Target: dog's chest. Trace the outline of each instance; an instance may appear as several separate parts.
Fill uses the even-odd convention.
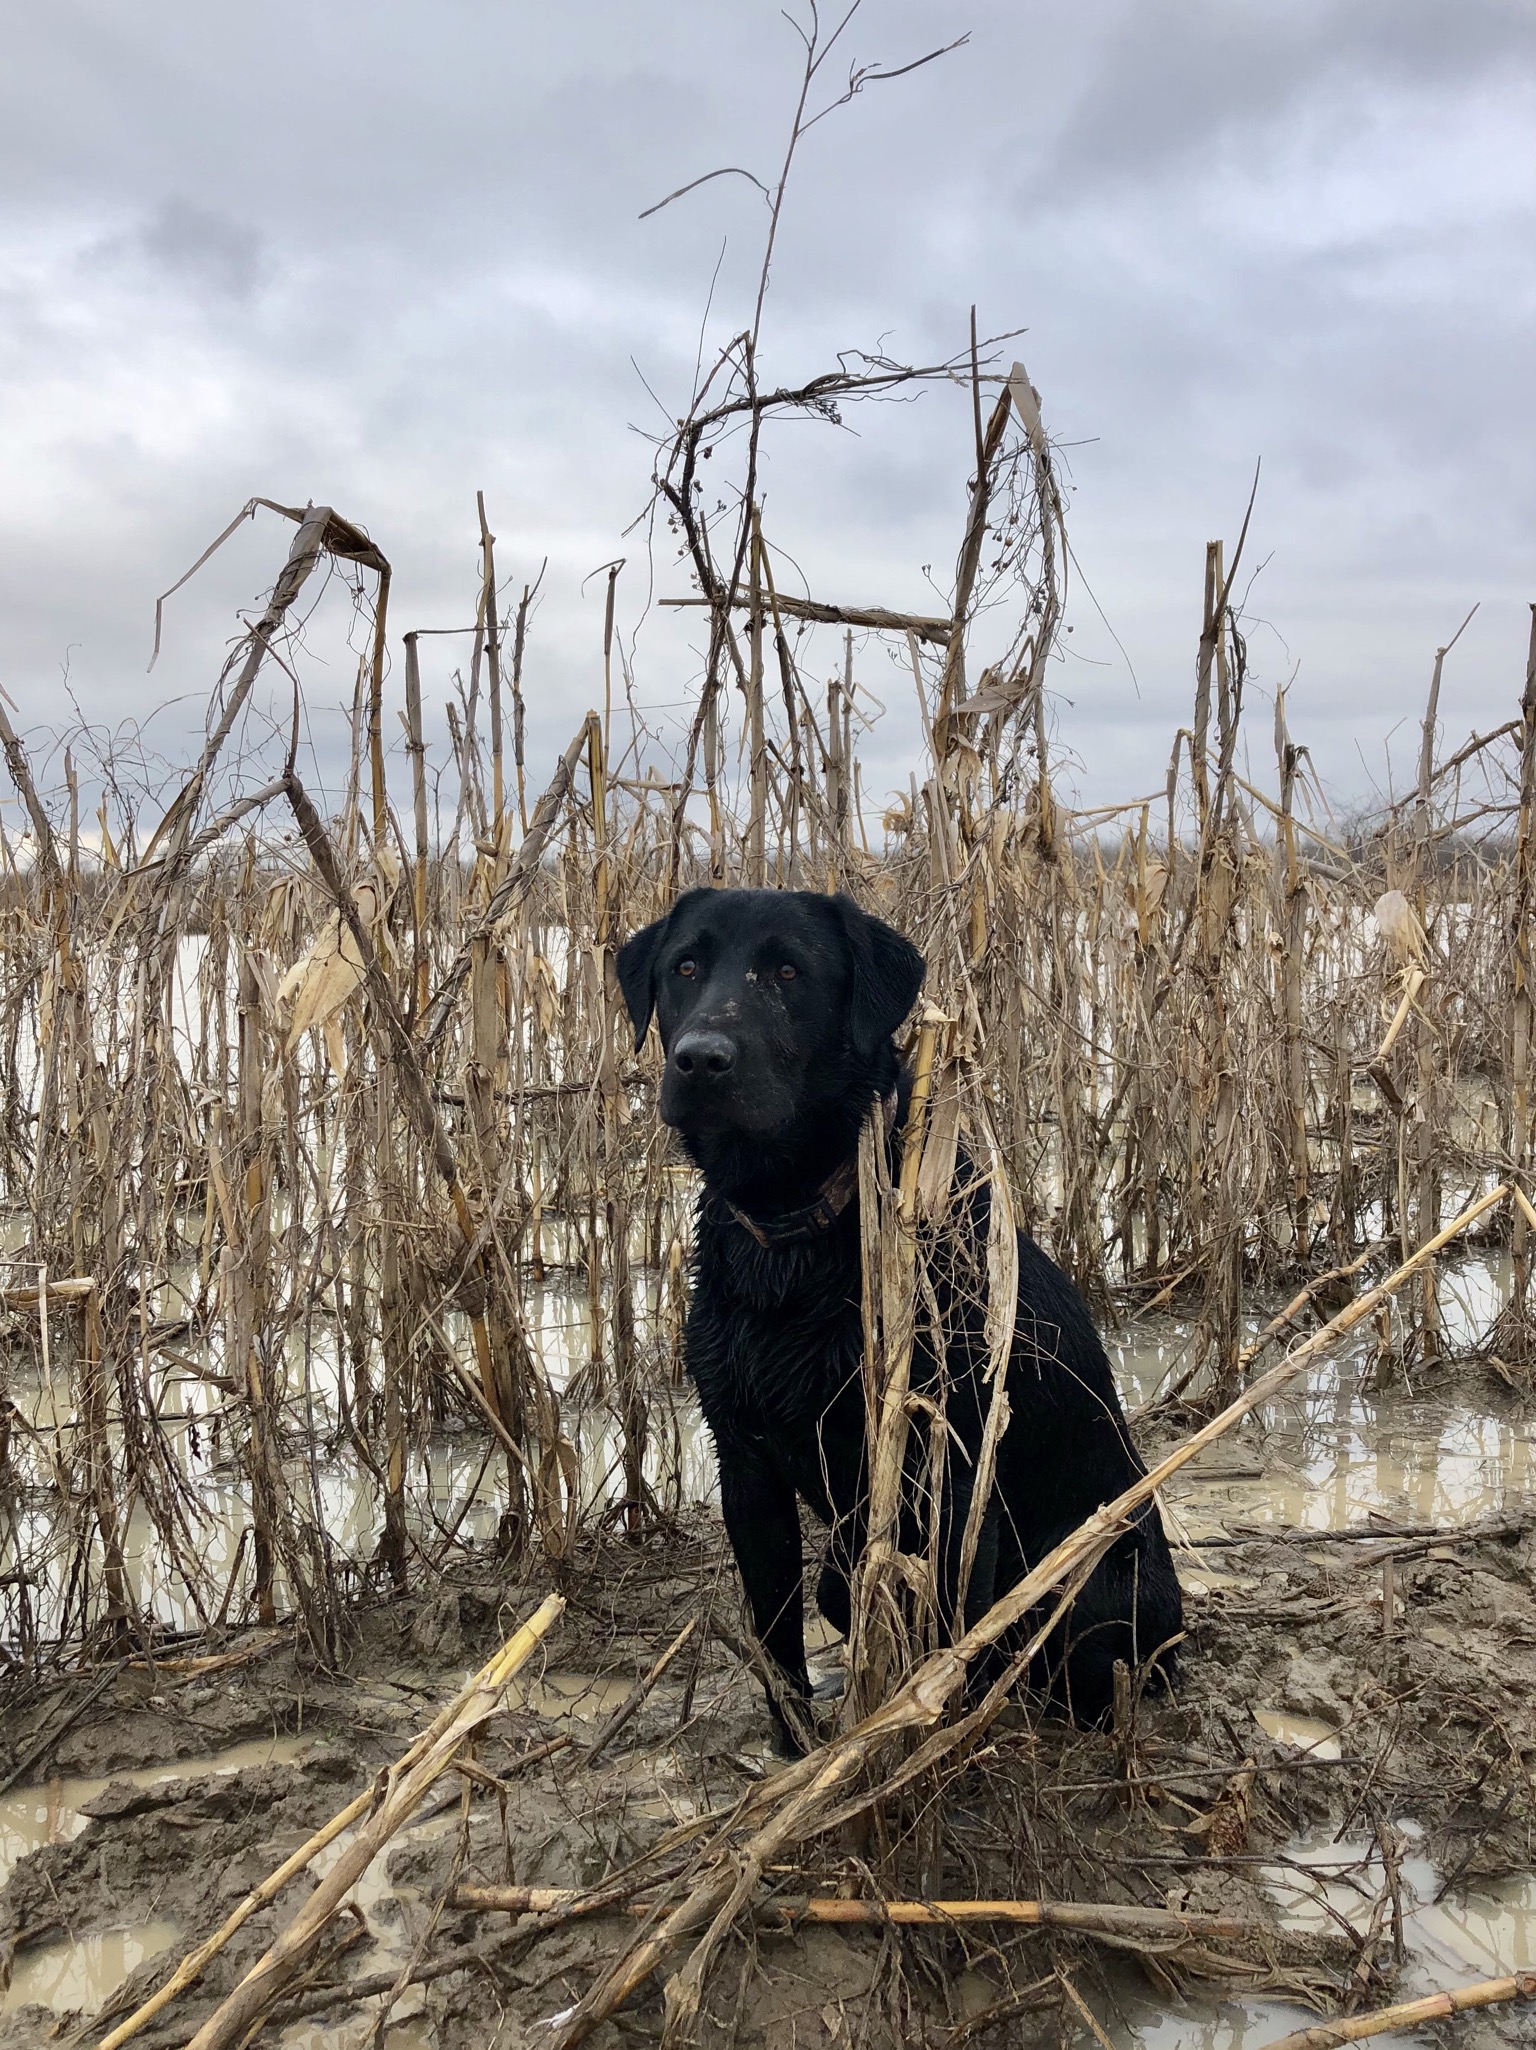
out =
[[[835,1246],[813,1242],[807,1247],[769,1250],[723,1237],[703,1250],[690,1324],[688,1363],[705,1408],[716,1421],[735,1424],[754,1433],[779,1430],[798,1436],[816,1429],[838,1396],[857,1392],[863,1348],[857,1257],[850,1263]]]

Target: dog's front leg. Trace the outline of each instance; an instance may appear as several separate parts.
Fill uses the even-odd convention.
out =
[[[730,1439],[718,1445],[723,1516],[744,1587],[756,1635],[783,1679],[784,1692],[796,1705],[809,1701],[809,1684],[805,1658],[800,1525],[794,1488],[755,1445]],[[768,1702],[781,1744],[798,1753],[803,1747],[772,1688],[767,1688]]]

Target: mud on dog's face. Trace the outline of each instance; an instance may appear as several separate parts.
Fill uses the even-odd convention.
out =
[[[851,1075],[874,1063],[916,998],[925,964],[909,942],[847,899],[787,890],[698,890],[684,894],[666,917],[633,936],[617,955],[618,976],[640,1047],[654,1011],[666,1057],[660,1100],[661,1119],[687,1136],[779,1133],[846,1091]]]

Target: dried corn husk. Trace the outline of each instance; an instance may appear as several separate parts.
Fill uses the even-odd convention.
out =
[[[1416,912],[1402,891],[1393,889],[1381,894],[1374,907],[1374,916],[1381,936],[1399,965],[1406,968],[1424,963],[1426,948],[1425,934]]]
[[[363,983],[363,961],[355,937],[338,910],[326,919],[306,953],[288,970],[276,992],[279,1002],[292,1001],[292,1012],[284,1053],[292,1056],[305,1032],[315,1028],[321,1032],[329,1064],[343,1078],[347,1069],[340,1014]],[[386,846],[368,870],[351,885],[360,918],[381,955],[388,954],[384,918],[390,892],[398,878],[398,860]]]

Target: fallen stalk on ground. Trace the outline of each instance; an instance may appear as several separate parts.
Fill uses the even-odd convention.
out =
[[[830,1897],[770,1899],[759,1905],[754,1918],[759,1927],[788,1929],[804,1925],[851,1927],[938,1927],[989,1924],[1068,1930],[1117,1942],[1171,1944],[1198,1939],[1283,1941],[1283,1933],[1248,1918],[1143,1908],[1132,1904],[960,1899],[928,1901]],[[451,1908],[518,1915],[571,1908],[585,1898],[579,1888],[465,1885],[458,1886],[448,1900]],[[624,1904],[624,1913],[641,1918],[655,1911],[653,1901],[632,1900]]]
[[[1527,1972],[1494,1978],[1386,2007],[1369,2013],[1313,2025],[1266,2044],[1262,2050],[1339,2050],[1341,2046],[1395,2030],[1414,2028],[1461,2013],[1536,1997],[1536,1973]]]
[[[289,1882],[353,1824],[360,1824],[358,1833],[282,1935],[192,2040],[196,2050],[209,2050],[239,2040],[282,1991],[358,1879],[391,1836],[407,1821],[438,1777],[451,1766],[461,1745],[501,1707],[507,1685],[538,1647],[565,1609],[564,1599],[553,1594],[441,1712],[392,1767],[337,1814],[244,1899],[216,1933],[191,1953],[153,1996],[103,2038],[97,2050],[120,2050],[198,1977],[252,1915],[269,1905]]]
[[[818,1831],[855,1775],[896,1737],[935,1726],[963,1685],[971,1659],[1008,1633],[1068,1579],[1096,1564],[1134,1511],[1210,1444],[1282,1390],[1318,1352],[1345,1335],[1494,1206],[1508,1199],[1509,1187],[1502,1183],[1474,1202],[1385,1279],[1352,1301],[1135,1483],[1061,1543],[952,1646],[927,1657],[883,1706],[843,1736],[786,1769],[746,1805],[746,1820],[771,1811],[745,1845],[735,1841],[736,1817],[717,1837],[706,1872],[679,1903],[586,1993],[554,2037],[558,2050],[571,2050],[648,1979],[686,1938],[704,1929],[684,1972],[668,1982],[668,2040],[680,2041],[697,2010],[704,1972],[737,1913],[748,1903],[767,1866]],[[968,1717],[952,1731],[939,1730],[924,1749],[931,1765],[975,1722]]]

